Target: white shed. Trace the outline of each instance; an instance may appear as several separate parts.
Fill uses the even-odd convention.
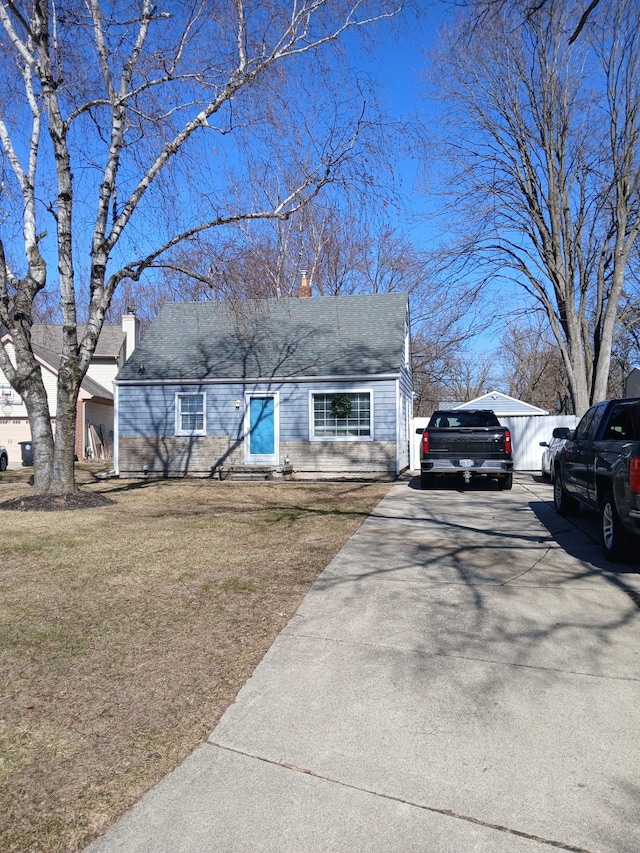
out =
[[[499,417],[538,416],[548,416],[548,411],[517,399],[498,391],[491,391],[470,401],[443,404],[438,408],[449,409],[491,409]]]

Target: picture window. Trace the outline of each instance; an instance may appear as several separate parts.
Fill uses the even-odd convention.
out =
[[[372,433],[371,424],[371,392],[334,392],[332,393],[314,393],[312,397],[313,419],[313,438],[347,439],[360,438],[371,438]]]

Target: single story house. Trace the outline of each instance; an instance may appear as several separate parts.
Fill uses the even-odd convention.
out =
[[[81,385],[77,406],[75,450],[77,459],[111,459],[113,451],[114,412],[113,380],[135,348],[139,337],[139,320],[132,310],[123,316],[120,325],[104,324],[90,365]],[[7,447],[10,463],[19,465],[21,458],[21,444],[31,441],[31,431],[26,408],[22,399],[13,389],[2,371],[0,371],[0,442]],[[58,324],[34,324],[31,331],[33,351],[40,366],[47,395],[52,425],[54,431],[57,412],[57,380],[62,344],[62,326]],[[2,326],[0,336],[11,360],[16,358],[10,333]],[[79,325],[79,335],[84,331]]]
[[[157,476],[224,476],[241,473],[263,473],[267,476],[330,474],[335,475],[394,476],[408,467],[413,398],[411,373],[408,298],[406,293],[383,294],[166,304],[115,380],[115,471],[122,477]]]

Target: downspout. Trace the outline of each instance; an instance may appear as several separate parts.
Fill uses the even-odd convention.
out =
[[[78,399],[76,406],[76,434],[74,439],[76,455],[79,461],[88,461],[87,450],[89,439],[86,418],[86,405],[87,401]]]
[[[113,448],[113,469],[111,473],[119,477],[119,387],[114,380],[113,386],[114,400],[114,425]]]
[[[397,478],[400,473],[401,435],[402,419],[402,398],[400,384],[400,380],[399,377],[396,381],[396,458],[395,473]]]

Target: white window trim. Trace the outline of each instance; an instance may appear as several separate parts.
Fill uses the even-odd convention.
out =
[[[309,440],[312,442],[370,442],[374,440],[374,396],[373,389],[369,388],[330,388],[322,389],[318,388],[309,391],[308,409],[309,411]],[[368,394],[370,399],[370,434],[367,436],[315,436],[314,431],[314,395],[342,394]]]
[[[190,392],[175,392],[175,436],[189,436],[206,435],[206,392],[202,391],[194,391]],[[203,397],[203,427],[199,430],[181,430],[180,405],[180,398],[185,397],[195,396],[198,395]]]

